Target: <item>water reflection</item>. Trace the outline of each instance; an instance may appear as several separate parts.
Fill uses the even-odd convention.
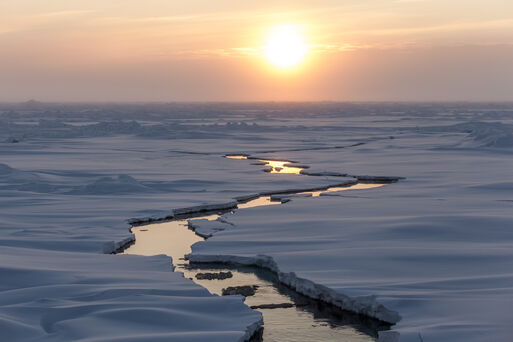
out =
[[[290,161],[281,161],[273,160],[257,159],[260,161],[266,163],[266,165],[271,167],[270,173],[279,173],[296,174],[300,174],[300,171],[304,169],[304,167],[293,167]]]
[[[264,329],[261,341],[300,342],[323,341],[329,342],[333,341],[362,342],[376,341],[377,331],[389,329],[380,322],[341,310],[328,304],[320,303],[304,296],[278,283],[276,275],[266,270],[255,267],[230,267],[226,265],[206,264],[190,264],[182,257],[191,252],[191,245],[203,239],[187,228],[187,219],[131,228],[136,237],[136,243],[124,251],[125,254],[151,255],[164,254],[171,256],[175,267],[175,271],[183,272],[185,276],[214,294],[221,295],[224,287],[235,286],[256,285],[258,287],[254,295],[246,298],[245,302],[248,306],[289,303],[293,307],[268,309],[261,308],[256,310],[262,312],[264,320]],[[230,278],[219,280],[196,279],[196,274],[202,272],[230,272],[234,275]],[[207,215],[203,218],[213,219],[219,215]]]
[[[358,190],[375,188],[384,186],[387,183],[358,183],[353,185],[344,187],[333,187],[323,190],[318,191],[302,192],[299,194],[305,194],[309,193],[312,194],[312,197],[316,197],[320,196],[320,194],[328,192],[333,192],[349,190]]]
[[[244,155],[226,155],[225,158],[232,159],[248,159],[248,157]]]
[[[307,167],[293,166],[294,162],[290,161],[280,160],[260,159],[249,157],[246,155],[225,155],[225,158],[232,159],[254,159],[259,161],[265,164],[269,168],[268,172],[273,173],[300,174],[300,171]]]
[[[184,275],[193,279],[212,293],[221,295],[222,289],[231,286],[258,285],[255,295],[246,297],[245,303],[249,306],[255,306],[265,304],[277,304],[288,303],[294,306],[286,308],[264,309],[258,309],[263,315],[264,320],[263,341],[297,342],[302,341],[329,341],[367,342],[376,340],[378,330],[387,330],[388,326],[379,321],[341,310],[331,305],[316,301],[302,295],[279,283],[276,275],[266,270],[255,267],[233,267],[204,264],[192,264],[184,268]],[[199,272],[229,272],[233,274],[232,278],[220,280],[195,280],[195,274]]]
[[[272,205],[281,204],[281,202],[277,201],[271,201],[271,196],[263,196],[256,198],[243,203],[239,203],[237,206],[238,209],[242,209],[254,207]]]
[[[263,334],[258,341],[300,342],[323,341],[329,342],[333,341],[362,342],[376,341],[378,330],[385,330],[390,327],[379,321],[341,310],[331,305],[316,301],[301,295],[277,282],[276,275],[263,269],[254,267],[230,267],[226,265],[198,264],[190,264],[183,257],[191,252],[191,246],[197,242],[205,240],[188,228],[188,219],[193,218],[216,220],[223,212],[210,214],[206,213],[192,215],[167,222],[131,227],[137,241],[122,253],[127,254],[150,255],[165,254],[172,257],[175,271],[183,272],[185,276],[215,294],[222,295],[222,289],[232,286],[258,285],[255,295],[247,297],[245,303],[249,306],[289,303],[290,307],[271,308],[257,308],[264,316]],[[271,200],[270,196],[262,196],[237,205],[239,210],[260,206],[282,204]],[[352,189],[366,189],[382,186],[386,184],[369,184],[360,183],[347,187],[334,187],[319,191],[305,192],[317,196],[324,192],[342,191]],[[197,279],[196,274],[200,272],[231,272],[233,276],[226,279]]]
[[[163,254],[171,256],[175,265],[181,259],[187,254],[191,252],[191,247],[194,243],[205,240],[187,228],[187,220],[177,220],[161,223],[159,223],[142,226],[132,227],[131,231],[135,236],[136,242],[124,251],[124,254],[132,254],[148,256]],[[200,217],[204,219],[209,217]],[[216,214],[214,219],[218,217]]]
[[[202,213],[187,215],[181,219],[147,225],[132,227],[131,231],[135,234],[136,242],[126,249],[124,253],[128,254],[149,255],[165,254],[171,256],[174,260],[178,260],[191,251],[190,246],[195,243],[204,240],[186,227],[188,219],[193,218],[215,220],[229,211],[224,211],[217,213]],[[302,192],[297,194],[311,194],[316,197],[323,193],[350,190],[367,189],[379,187],[386,185],[386,183],[357,183],[357,184],[345,187],[331,187],[323,190]],[[270,196],[260,196],[237,205],[237,209],[245,209],[254,207],[283,204],[281,201],[272,201]],[[176,231],[181,231],[178,235]],[[182,232],[184,229],[186,233]]]

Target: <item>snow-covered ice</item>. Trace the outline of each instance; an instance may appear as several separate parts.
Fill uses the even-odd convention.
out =
[[[53,251],[12,247],[3,247],[0,251],[0,271],[2,275],[0,286],[0,333],[2,341],[62,341],[83,340],[106,341],[242,341],[246,331],[252,332],[260,316],[242,304],[242,297],[215,297],[204,289],[193,285],[179,273],[171,272],[171,259],[165,256],[143,257],[124,255],[118,257],[102,254]]]
[[[197,220],[188,220],[189,228],[191,229],[198,235],[205,238],[208,238],[212,236],[216,233],[220,231],[224,230],[230,225],[222,220],[195,219]]]
[[[301,285],[332,296],[392,321],[396,311],[402,318],[384,338],[394,339],[397,331],[400,342],[423,341],[510,341],[513,337],[510,321],[513,316],[513,183],[510,176],[513,169],[513,106],[509,104],[269,104],[57,105],[0,105],[0,333],[3,341],[67,341],[71,340],[194,341],[241,341],[259,325],[260,315],[243,304],[240,297],[216,297],[171,269],[170,259],[163,256],[147,257],[108,254],[131,239],[126,221],[132,218],[159,219],[176,215],[175,209],[230,204],[253,195],[321,188],[353,180],[339,177],[346,173],[367,180],[397,180],[378,177],[405,177],[385,187],[343,191],[342,196],[294,197],[287,204],[243,209],[225,217],[231,224],[211,228],[209,240],[194,245],[192,257],[266,262]],[[303,171],[320,172],[318,176],[266,173],[252,160],[229,159],[222,156],[243,153],[263,159],[292,160],[311,168]]]

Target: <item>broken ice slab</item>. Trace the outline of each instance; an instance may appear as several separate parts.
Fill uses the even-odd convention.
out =
[[[396,182],[400,180],[405,179],[405,177],[391,176],[379,176],[359,175],[351,175],[351,177],[355,177],[356,178],[360,181],[379,182]]]
[[[204,238],[208,238],[217,232],[222,231],[231,226],[227,223],[219,220],[196,219],[194,220],[189,220],[188,225],[189,229],[193,230],[196,234]]]
[[[304,175],[313,176],[322,176],[341,177],[346,177],[348,173],[344,173],[332,171],[310,169],[306,170],[304,169],[300,171],[300,174]]]
[[[237,207],[238,202],[234,201],[230,202],[222,203],[209,204],[206,204],[202,205],[183,208],[173,209],[174,216],[179,215],[180,215],[196,213],[209,211],[222,210],[226,210],[233,209]]]

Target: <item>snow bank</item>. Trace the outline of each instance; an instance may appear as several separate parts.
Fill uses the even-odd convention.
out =
[[[32,249],[1,247],[0,252],[0,270],[2,277],[0,284],[0,327],[2,341],[69,341],[78,339],[100,341],[206,341],[244,341],[262,325],[261,314],[248,308],[240,296],[221,297],[212,295],[178,273],[170,272],[171,260],[165,256],[145,257],[125,255],[120,256],[84,253],[43,251]]]
[[[208,238],[220,231],[223,231],[231,225],[220,219],[215,220],[199,219],[194,220],[188,220],[188,227],[192,230],[198,235],[204,238]]]
[[[324,190],[331,187],[339,187],[352,185],[357,184],[357,180],[353,178],[337,179],[335,180],[331,180],[331,182],[324,186],[308,187],[286,188],[279,189],[268,191],[261,192],[260,195],[264,196],[273,195],[277,195],[290,194],[304,192],[313,191]]]
[[[153,190],[143,185],[131,176],[122,174],[121,175],[101,177],[97,179],[93,182],[77,189],[70,191],[69,194],[80,195],[96,195],[115,194],[138,193],[151,191]]]
[[[13,168],[6,164],[0,163],[0,181],[5,184],[13,186],[28,183],[33,183],[38,181],[41,179],[38,176],[29,172],[22,171],[18,169]]]
[[[197,206],[182,208],[173,209],[174,216],[181,215],[197,213],[211,211],[215,211],[220,210],[218,211],[233,209],[237,207],[238,202],[234,201],[230,201],[232,202],[220,203],[206,204]]]
[[[130,236],[120,241],[110,241],[106,243],[104,243],[102,252],[105,254],[113,254],[119,252],[123,250],[135,242],[135,236],[134,234],[130,234]]]
[[[462,130],[466,133],[469,133],[469,138],[476,143],[474,144],[465,144],[465,146],[472,145],[482,147],[507,148],[513,148],[513,126],[498,122],[493,123],[489,122],[471,122],[457,126],[456,128]]]
[[[424,130],[430,132],[449,132],[466,133],[467,137],[464,141],[458,144],[459,146],[469,148],[485,147],[496,148],[503,148],[505,149],[513,147],[513,124],[508,124],[501,122],[492,122],[470,121],[448,126],[441,126],[425,128]]]
[[[306,279],[298,278],[294,272],[281,272],[272,257],[262,255],[258,255],[254,257],[222,255],[215,255],[197,254],[193,253],[185,256],[189,261],[199,263],[224,263],[236,265],[245,265],[262,267],[273,272],[278,276],[278,280],[282,283],[293,289],[297,292],[311,298],[327,303],[331,304],[342,309],[366,316],[378,319],[388,323],[397,323],[401,318],[397,312],[390,310],[378,303],[375,296],[364,296],[353,298],[348,297],[329,288]]]
[[[261,196],[262,195],[258,193],[254,193],[252,194],[246,195],[234,197],[235,200],[239,202],[244,202],[249,201],[253,199],[255,199]]]

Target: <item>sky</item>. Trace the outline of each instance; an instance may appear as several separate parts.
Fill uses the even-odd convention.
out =
[[[285,0],[281,1],[201,0],[1,0],[0,5],[0,101],[23,101],[27,100],[75,102],[164,101],[513,101],[513,0]],[[305,59],[293,69],[281,70],[266,61],[264,49],[273,29],[285,25],[294,26],[309,49]]]

